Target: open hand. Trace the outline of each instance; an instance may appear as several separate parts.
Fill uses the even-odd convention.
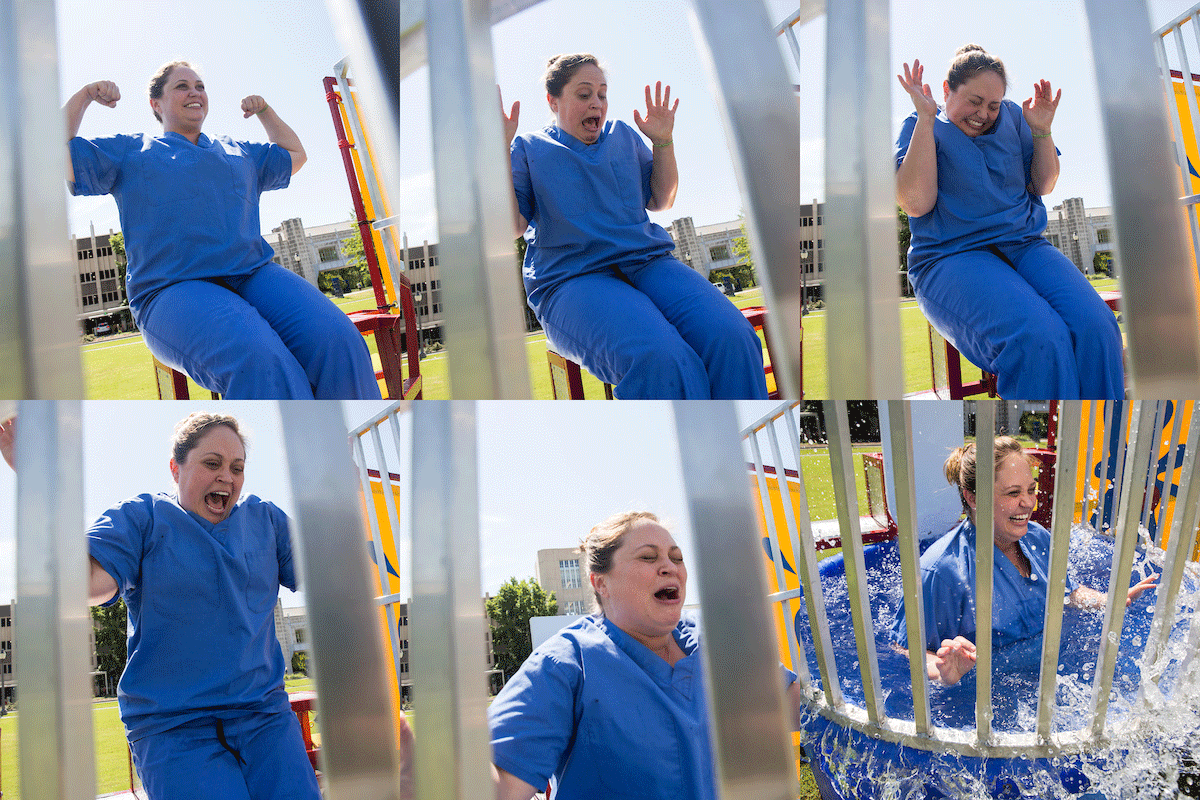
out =
[[[914,60],[911,67],[905,62],[904,67],[904,75],[896,75],[901,86],[909,95],[919,116],[934,117],[938,112],[939,108],[933,96],[929,85],[923,83],[924,66],[920,64],[919,60]]]
[[[1022,105],[1023,113],[1027,123],[1035,134],[1043,135],[1050,133],[1052,124],[1061,95],[1061,88],[1054,94],[1050,82],[1041,79],[1034,87],[1034,96],[1025,100]]]
[[[500,98],[500,108],[505,136],[506,144],[511,144],[517,132],[519,121],[520,101],[515,101],[509,114],[505,114],[502,94],[498,86],[498,94]]]
[[[1126,606],[1127,607],[1143,593],[1149,590],[1156,588],[1158,577],[1157,575],[1150,575],[1134,585],[1128,590]]]
[[[16,470],[15,457],[16,435],[16,429],[17,419],[15,416],[6,420],[0,421],[0,454],[10,467]]]
[[[248,118],[253,115],[260,114],[268,108],[268,104],[263,97],[255,95],[245,97],[241,102],[241,109],[243,112],[244,118]]]
[[[670,86],[663,87],[661,80],[655,84],[655,92],[652,99],[650,85],[645,86],[647,112],[644,119],[638,110],[634,109],[634,121],[644,135],[657,145],[663,145],[672,141],[672,136],[675,112],[679,103],[678,98],[672,106],[670,100]]]
[[[964,637],[958,636],[951,640],[943,640],[940,648],[936,651],[935,666],[938,680],[947,685],[954,685],[968,672],[974,668],[977,659],[976,646]]]
[[[90,101],[96,102],[111,108],[115,107],[121,97],[119,89],[115,83],[111,81],[97,81],[86,86],[87,95]]]

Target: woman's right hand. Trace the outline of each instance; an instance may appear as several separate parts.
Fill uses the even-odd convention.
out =
[[[935,117],[939,109],[928,84],[923,83],[924,66],[920,64],[919,60],[914,60],[911,67],[905,62],[903,75],[897,75],[900,84],[909,95],[919,116]]]
[[[976,648],[974,644],[961,635],[952,640],[943,640],[938,650],[933,654],[932,665],[936,671],[931,670],[930,679],[936,679],[946,685],[954,685],[968,672],[974,668],[977,657]]]
[[[510,145],[515,137],[518,128],[520,101],[515,101],[509,114],[505,113],[502,94],[497,86],[500,97],[500,107],[505,135],[505,139],[506,145]]]
[[[87,94],[88,99],[111,108],[115,107],[121,97],[119,89],[115,83],[111,81],[99,81],[86,85],[83,89]]]
[[[16,429],[17,419],[15,416],[6,420],[0,421],[0,455],[9,466],[15,471],[16,467],[15,459],[16,455],[15,451],[16,445]]]

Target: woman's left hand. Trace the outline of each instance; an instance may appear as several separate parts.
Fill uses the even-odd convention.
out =
[[[244,114],[244,118],[248,118],[253,115],[258,114],[267,109],[268,105],[263,97],[255,95],[245,97],[241,102],[241,109]]]
[[[1034,87],[1034,96],[1025,100],[1022,106],[1024,118],[1034,134],[1043,135],[1051,133],[1052,124],[1061,95],[1061,88],[1055,94],[1049,81],[1041,80]]]
[[[1132,586],[1128,591],[1127,598],[1127,607],[1144,592],[1156,588],[1158,577],[1157,575],[1150,575]]]
[[[671,142],[674,122],[675,111],[679,103],[678,98],[672,106],[670,100],[670,86],[665,86],[665,96],[661,80],[655,84],[655,93],[652,99],[650,85],[645,86],[647,112],[645,118],[641,117],[638,110],[634,109],[634,121],[644,135],[657,145],[664,145]]]

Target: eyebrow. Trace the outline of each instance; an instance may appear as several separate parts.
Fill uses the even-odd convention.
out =
[[[210,456],[213,456],[223,460],[225,458],[222,454],[212,451],[204,454],[203,458],[206,458]],[[231,462],[234,463],[241,461],[245,461],[244,457],[231,458]]]

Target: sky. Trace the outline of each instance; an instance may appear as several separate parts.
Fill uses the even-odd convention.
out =
[[[347,52],[336,41],[323,0],[212,0],[185,20],[156,13],[158,4],[125,0],[58,0],[61,101],[92,80],[113,79],[122,89],[122,101],[115,110],[93,105],[84,118],[81,135],[94,136],[156,130],[145,95],[148,78],[161,63],[183,57],[199,64],[211,98],[206,132],[263,140],[260,124],[240,117],[240,99],[249,94],[262,94],[298,133],[310,159],[287,189],[263,194],[261,224],[266,233],[288,218],[299,217],[309,226],[345,221],[351,217],[352,204],[321,81]],[[552,121],[540,82],[546,59],[556,53],[584,50],[596,53],[608,67],[611,118],[631,122],[634,107],[644,109],[643,85],[662,79],[680,100],[675,139],[682,180],[674,209],[650,216],[662,225],[688,215],[699,225],[734,220],[743,208],[706,71],[696,47],[686,0],[547,0],[493,27],[496,79],[508,104],[522,102],[521,130],[531,130]],[[1080,0],[1009,0],[1001,5],[981,0],[897,0],[891,4],[891,73],[916,57],[929,65],[935,93],[954,49],[972,40],[1004,59],[1010,73],[1010,99],[1028,98],[1034,81],[1045,77],[1064,92],[1055,126],[1055,140],[1063,154],[1061,180],[1046,201],[1049,208],[1069,197],[1083,197],[1088,208],[1109,205],[1110,197],[1087,29]],[[411,243],[438,239],[431,167],[428,72],[422,68],[401,83],[400,199],[393,199]],[[782,38],[778,41],[783,60],[801,90],[798,101],[801,122],[801,198],[823,200],[824,18],[798,29],[804,70],[802,78]],[[85,236],[91,222],[101,234],[119,227],[115,204],[106,198],[66,198],[70,232]],[[1150,0],[1152,25],[1161,25],[1186,10],[1185,2]],[[890,140],[912,108],[908,97],[893,84]],[[781,20],[800,5],[798,0],[766,0],[772,20]]]
[[[481,592],[495,593],[508,577],[533,578],[538,548],[571,547],[595,524],[618,510],[649,509],[670,521],[687,558],[694,554],[670,404],[664,403],[565,403],[492,401],[476,406],[480,495]],[[116,502],[143,492],[174,492],[168,467],[170,438],[174,424],[194,410],[211,409],[233,414],[243,424],[249,439],[243,495],[254,494],[272,501],[292,515],[294,507],[286,463],[285,441],[276,403],[226,401],[220,404],[142,401],[90,401],[83,404],[85,526]],[[15,596],[15,477],[6,467],[0,475],[0,604]],[[388,403],[359,401],[341,404],[344,432],[370,419]],[[748,425],[779,406],[777,402],[746,402],[734,404],[739,426]],[[408,461],[390,459],[389,470],[410,476]],[[303,605],[303,596],[282,591],[285,607]],[[794,467],[791,454],[784,455],[785,467]],[[6,416],[14,410],[10,403],[0,409]]]

